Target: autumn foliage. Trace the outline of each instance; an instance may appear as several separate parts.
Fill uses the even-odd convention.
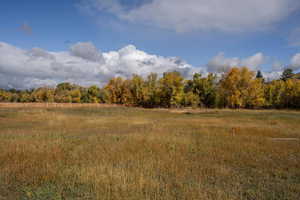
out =
[[[125,79],[121,77],[112,78],[102,89],[97,86],[83,87],[69,83],[62,83],[53,88],[44,87],[31,90],[19,91],[14,89],[10,90],[0,90],[0,102],[46,102],[69,103],[105,103],[147,107],[186,107],[229,108],[300,108],[300,80],[284,74],[282,79],[269,82],[265,82],[261,74],[258,76],[247,68],[233,68],[219,78],[217,75],[211,74],[204,76],[196,72],[191,80],[185,80],[179,72],[167,72],[161,77],[154,73],[145,78],[134,74],[131,79]]]

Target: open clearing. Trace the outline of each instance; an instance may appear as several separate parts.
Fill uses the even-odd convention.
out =
[[[250,110],[179,110],[130,108],[126,107],[66,106],[7,106],[0,106],[0,199],[34,199],[38,200],[49,199],[164,199],[215,199],[219,200],[250,199],[288,199],[299,200],[300,192],[300,111]]]

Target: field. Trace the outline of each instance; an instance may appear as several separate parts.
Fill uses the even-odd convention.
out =
[[[180,200],[205,199],[221,200],[256,199],[262,200],[281,199],[297,200],[300,196],[300,111],[252,110],[218,110],[214,109],[200,110],[189,110],[147,109],[112,106],[70,106],[3,104],[0,107],[0,199],[20,199],[24,200],[65,199],[132,199],[136,200],[151,199],[176,199]]]

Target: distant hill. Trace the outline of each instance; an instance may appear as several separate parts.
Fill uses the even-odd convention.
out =
[[[298,79],[300,79],[300,72],[295,74],[294,73],[293,78]]]

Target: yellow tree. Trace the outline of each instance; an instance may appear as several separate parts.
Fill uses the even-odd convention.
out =
[[[264,89],[263,79],[258,78],[260,79],[254,79],[250,80],[250,83],[248,87],[245,91],[244,93],[245,105],[246,108],[257,108],[265,106],[265,102]]]
[[[134,98],[137,96],[133,96],[133,94],[131,90],[132,85],[132,81],[127,79],[128,80],[124,80],[122,85],[121,86],[121,92],[122,90],[121,97],[121,103],[127,105],[135,105],[133,104],[137,105],[136,102],[137,99]]]
[[[198,107],[200,103],[199,96],[192,92],[193,91],[189,91],[187,92],[186,92],[183,98],[183,105],[186,106],[190,106],[194,108],[197,108]]]
[[[284,82],[285,84],[284,93],[282,96],[282,104],[285,106],[283,107],[291,108],[295,108],[299,107],[300,93],[300,81],[296,79],[288,79]]]
[[[245,86],[245,81],[241,82],[241,70],[238,68],[232,68],[230,71],[223,75],[223,76],[220,82],[220,89],[219,94],[223,97],[224,101],[224,106],[234,108],[238,108],[243,106],[242,90],[240,89]]]
[[[72,103],[81,103],[81,95],[82,97],[80,89],[75,89],[70,91],[70,95],[72,99]]]
[[[159,105],[160,104],[159,87],[158,79],[158,75],[154,73],[152,73],[148,75],[146,81],[144,82],[143,93],[144,98],[143,102],[143,106],[148,107],[154,107]]]
[[[258,107],[265,105],[264,104],[264,93],[263,84],[260,79],[255,79],[254,72],[250,71],[247,67],[239,68],[235,68],[230,69],[227,73],[223,75],[223,77],[220,82],[220,88],[219,93],[224,102],[224,106],[227,106],[233,108]]]
[[[111,103],[122,104],[126,103],[126,100],[128,103],[129,98],[128,93],[129,92],[125,91],[125,85],[129,84],[128,83],[127,81],[123,80],[123,78],[119,77],[115,78],[112,78],[109,82],[104,88],[107,93],[108,98],[108,102]]]
[[[282,80],[275,80],[271,82],[266,84],[265,89],[266,106],[271,107],[279,108],[283,107],[283,98],[285,91],[285,82]]]
[[[132,79],[130,80],[129,87],[131,97],[133,105],[143,105],[145,93],[144,88],[144,81],[142,77],[137,75],[133,75]]]
[[[48,88],[44,88],[46,87],[42,88],[35,89],[31,95],[31,98],[33,102],[54,102],[54,89]]]
[[[4,90],[1,90],[0,88],[0,102],[7,102],[11,101],[12,95],[12,94]]]
[[[163,106],[169,107],[174,106],[179,106],[182,102],[184,94],[183,90],[184,88],[184,80],[180,73],[178,72],[166,72],[168,73],[164,73],[163,77],[159,80],[160,86],[160,95],[162,107]]]

